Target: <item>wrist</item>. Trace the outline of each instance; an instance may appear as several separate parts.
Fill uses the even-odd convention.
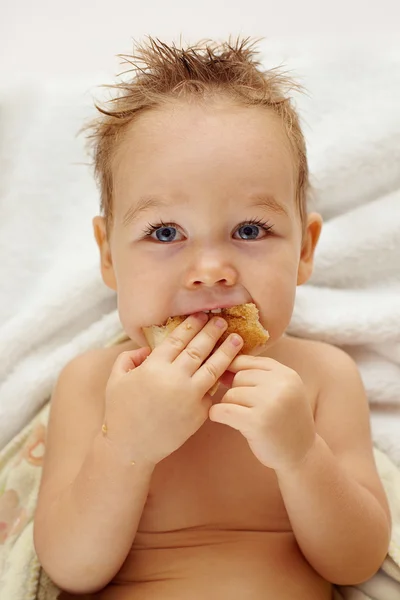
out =
[[[291,463],[275,471],[278,478],[285,476],[292,476],[297,475],[302,472],[313,458],[315,454],[318,450],[320,446],[321,438],[316,432],[308,448],[304,453],[298,460]]]
[[[116,441],[109,438],[103,429],[95,438],[94,443],[101,453],[110,460],[115,462],[116,467],[124,468],[128,470],[142,471],[145,475],[147,472],[150,476],[155,469],[156,463],[148,459],[136,450],[121,445]]]

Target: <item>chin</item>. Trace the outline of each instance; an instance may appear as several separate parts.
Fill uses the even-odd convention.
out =
[[[127,336],[131,339],[133,343],[139,347],[148,347],[148,343],[140,327],[136,325],[134,325],[130,322],[120,317],[120,322],[123,330]]]

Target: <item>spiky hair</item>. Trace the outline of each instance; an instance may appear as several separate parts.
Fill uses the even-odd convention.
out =
[[[135,43],[132,55],[118,55],[129,68],[121,74],[125,76],[119,83],[102,86],[117,91],[104,107],[94,104],[100,114],[81,129],[88,132],[87,143],[92,154],[95,177],[100,189],[100,210],[105,217],[108,234],[113,216],[113,180],[112,163],[117,149],[131,123],[142,113],[177,99],[194,98],[206,101],[213,96],[225,96],[244,106],[261,106],[267,108],[280,117],[291,146],[297,172],[297,202],[303,226],[307,209],[306,201],[309,184],[308,168],[305,142],[297,113],[293,106],[290,94],[291,90],[301,90],[301,86],[279,68],[263,69],[256,56],[255,46],[258,40],[245,39],[218,43],[206,40],[195,45],[182,48],[149,37],[145,43]]]

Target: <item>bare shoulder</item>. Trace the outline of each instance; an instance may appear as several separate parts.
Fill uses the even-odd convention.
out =
[[[366,394],[357,364],[351,356],[339,347],[324,342],[297,338],[288,338],[286,353],[293,366],[306,381],[313,381],[316,388],[319,402],[333,393],[356,394],[364,408],[368,410]]]
[[[64,368],[60,376],[70,381],[75,380],[89,386],[91,390],[99,391],[104,390],[113,366],[116,359],[122,352],[136,349],[139,347],[133,342],[130,340],[108,347],[92,349],[81,354],[72,359]]]
[[[115,346],[90,350],[77,356],[62,369],[52,394],[49,420],[47,429],[45,454],[41,488],[39,496],[39,511],[44,511],[54,495],[64,486],[73,480],[80,468],[94,439],[101,431],[104,416],[105,388],[115,360],[121,352],[137,348],[131,341]]]
[[[58,425],[69,423],[73,418],[75,437],[84,428],[86,439],[90,439],[93,432],[97,431],[101,426],[103,415],[106,385],[116,359],[121,352],[138,348],[131,340],[108,347],[89,350],[75,357],[62,369],[52,395],[49,427],[50,433]]]
[[[314,372],[317,365],[320,367],[327,366],[332,367],[338,361],[345,361],[349,364],[355,364],[351,357],[344,351],[338,347],[325,342],[289,336],[284,336],[277,347],[274,358],[282,362],[288,366],[297,365],[302,371],[310,369]]]
[[[358,370],[357,366],[353,360],[348,354],[338,347],[324,342],[289,336],[284,336],[273,350],[272,357],[283,364],[296,371],[301,377],[307,387],[310,391],[310,396],[314,398],[315,406],[322,392],[328,388],[332,380],[336,379],[336,376],[339,372],[343,383],[343,378],[358,376]]]
[[[367,395],[357,365],[350,355],[338,347],[327,343],[288,336],[284,338],[284,343],[277,348],[274,358],[298,372],[305,384],[311,385],[316,393],[316,408],[315,415],[317,427],[323,429],[326,437],[330,437],[330,432],[337,424],[342,434],[345,426],[344,421],[349,422],[350,417],[362,421],[366,432],[369,410]]]

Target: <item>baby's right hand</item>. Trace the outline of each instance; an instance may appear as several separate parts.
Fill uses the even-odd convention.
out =
[[[106,387],[105,432],[107,436],[129,460],[136,462],[142,461],[155,465],[183,445],[185,441],[195,433],[207,419],[212,400],[208,392],[217,380],[227,369],[244,344],[234,346],[230,335],[213,354],[209,356],[227,326],[227,322],[222,329],[215,324],[219,317],[208,318],[205,312],[190,316],[173,331],[164,341],[151,352],[149,347],[121,353],[115,362]]]

